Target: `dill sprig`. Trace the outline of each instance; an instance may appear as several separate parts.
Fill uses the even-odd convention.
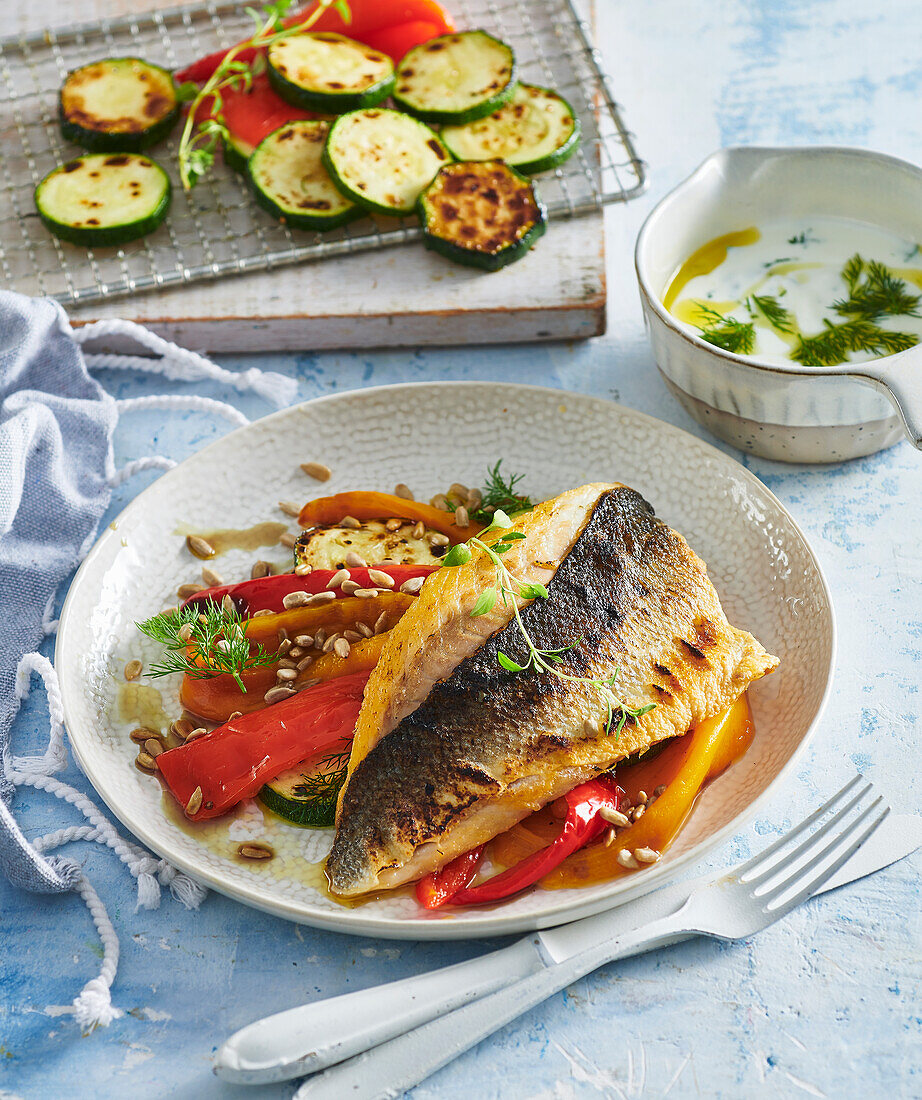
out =
[[[764,295],[758,295],[752,294],[751,300],[762,314],[777,331],[791,335],[795,329],[795,319],[793,314],[782,306],[776,297]]]
[[[698,302],[698,313],[704,324],[695,324],[702,339],[728,352],[743,355],[751,354],[754,346],[754,325],[750,322],[742,322],[730,317],[725,316],[711,306]]]
[[[886,266],[876,261],[865,262],[859,254],[854,254],[845,265],[841,274],[848,288],[848,297],[835,301],[832,307],[834,311],[843,316],[863,318],[869,321],[876,321],[882,316],[917,316],[920,297],[909,292],[905,281],[899,278]]]
[[[162,613],[136,624],[140,631],[165,647],[164,659],[149,666],[149,675],[157,677],[178,673],[197,679],[207,679],[220,674],[229,674],[234,678],[243,693],[247,691],[241,677],[244,672],[275,663],[278,655],[267,651],[260,645],[252,646],[246,635],[240,615],[236,611],[209,601],[203,605],[192,605],[167,613]]]
[[[482,522],[489,523],[497,510],[509,513],[514,513],[532,509],[535,503],[525,494],[516,491],[516,487],[524,478],[524,474],[515,474],[505,475],[501,470],[502,460],[498,460],[488,471],[482,493],[482,499],[480,507],[474,517]]]
[[[327,802],[337,797],[346,780],[350,753],[349,749],[330,753],[317,762],[317,771],[307,774],[302,774],[301,781],[292,787],[292,793],[300,798]]]
[[[579,645],[581,638],[559,649],[542,649],[535,645],[524,624],[517,600],[547,599],[549,594],[544,584],[525,582],[513,575],[501,558],[516,542],[525,538],[523,533],[513,530],[513,522],[503,510],[497,509],[488,528],[480,533],[502,532],[491,545],[476,537],[454,546],[442,560],[442,567],[456,567],[470,562],[472,546],[484,553],[494,565],[495,584],[481,593],[470,612],[471,618],[490,613],[501,598],[505,607],[511,603],[514,618],[529,655],[526,664],[520,664],[501,651],[497,655],[498,663],[506,672],[521,673],[531,670],[552,675],[570,683],[587,685],[601,697],[607,708],[605,727],[609,734],[619,735],[628,719],[636,720],[653,709],[657,704],[650,704],[637,708],[629,708],[614,691],[621,669],[616,669],[610,676],[594,678],[577,676],[564,672],[558,667],[564,659],[559,655]],[[614,728],[616,711],[619,716]]]
[[[185,191],[190,191],[213,167],[219,140],[228,138],[228,131],[222,119],[222,90],[229,88],[239,91],[249,91],[254,74],[263,62],[261,55],[253,67],[238,57],[241,52],[252,49],[262,50],[283,39],[307,31],[328,8],[334,8],[346,23],[352,20],[347,0],[316,0],[316,7],[308,17],[290,27],[284,27],[284,19],[294,0],[274,0],[259,11],[249,7],[244,10],[254,19],[255,29],[252,36],[229,50],[211,76],[199,90],[190,84],[180,85],[181,98],[190,102],[179,144],[178,157],[180,180]],[[199,120],[198,113],[210,101],[207,117]]]
[[[868,320],[857,318],[840,324],[824,321],[824,330],[811,337],[800,336],[797,344],[789,355],[792,359],[806,366],[831,366],[847,362],[850,352],[865,352],[878,356],[887,356],[905,350],[918,344],[917,335],[884,329]]]

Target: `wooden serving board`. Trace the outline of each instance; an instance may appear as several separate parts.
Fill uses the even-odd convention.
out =
[[[606,295],[603,217],[601,213],[553,224],[537,248],[522,261],[498,273],[484,274],[465,269],[424,251],[419,243],[282,268],[276,271],[232,277],[70,309],[71,318],[78,323],[119,316],[134,320],[183,345],[215,352],[289,350],[412,345],[461,344],[587,338],[604,332]],[[161,0],[46,0],[45,5],[0,4],[0,35],[33,32],[47,26],[81,23],[168,6]]]

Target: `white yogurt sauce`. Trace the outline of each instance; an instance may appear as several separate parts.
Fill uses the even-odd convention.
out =
[[[664,295],[664,304],[688,332],[699,334],[696,321],[704,325],[697,302],[706,302],[724,316],[755,325],[755,340],[751,355],[770,362],[791,363],[790,353],[797,340],[796,334],[782,334],[775,330],[758,310],[750,311],[745,300],[753,294],[772,296],[796,318],[796,330],[809,337],[822,331],[824,319],[837,324],[847,319],[831,309],[833,301],[847,297],[847,288],[840,274],[844,265],[857,252],[867,261],[877,260],[906,282],[909,293],[922,292],[922,251],[917,243],[870,224],[842,218],[816,217],[806,220],[780,222],[720,238],[699,250],[675,273]],[[922,302],[919,315],[882,316],[877,322],[881,328],[915,334],[922,342]],[[850,362],[864,362],[877,357],[871,352],[851,352]]]

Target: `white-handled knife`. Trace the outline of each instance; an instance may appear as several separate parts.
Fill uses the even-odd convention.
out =
[[[233,1034],[216,1053],[214,1068],[219,1077],[240,1084],[276,1082],[310,1074],[370,1049],[412,1029],[588,949],[676,912],[697,887],[713,880],[714,872],[648,894],[601,914],[527,936],[511,946],[440,970],[301,1006],[261,1019]],[[823,893],[854,881],[904,858],[922,845],[922,818],[912,815],[891,815],[853,856],[817,893]]]

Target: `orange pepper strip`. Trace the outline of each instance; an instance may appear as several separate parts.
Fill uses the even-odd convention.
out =
[[[352,628],[357,621],[373,628],[383,613],[387,616],[379,629],[382,633],[392,628],[416,598],[403,593],[387,591],[372,600],[347,597],[312,607],[301,607],[244,621],[247,637],[271,652],[277,650],[279,629],[284,628],[292,639],[301,634],[314,634],[322,627],[328,636]],[[190,712],[210,722],[226,722],[235,711],[247,714],[265,707],[264,695],[276,682],[276,667],[271,665],[245,672],[242,677],[247,690],[243,694],[232,676],[223,673],[206,679],[184,677],[180,693],[181,704]],[[376,636],[353,645],[349,658],[341,658],[332,653],[321,656],[300,674],[296,683],[309,679],[327,679],[354,671],[370,670],[377,662],[381,644]]]
[[[662,852],[676,835],[688,816],[698,795],[707,780],[716,776],[743,753],[751,741],[753,729],[748,701],[745,694],[724,712],[699,724],[691,734],[678,740],[652,759],[617,772],[617,780],[633,800],[641,788],[652,794],[653,786],[662,783],[668,771],[673,774],[666,789],[636,822],[624,830],[610,846],[596,843],[575,853],[541,880],[544,889],[568,888],[608,880],[631,872],[617,863],[619,850],[646,847]]]
[[[368,491],[350,491],[313,500],[304,505],[298,518],[299,525],[303,528],[340,523],[344,517],[351,516],[358,520],[384,520],[394,517],[423,522],[428,528],[446,535],[453,544],[463,542],[478,534],[483,525],[471,520],[468,527],[458,528],[454,521],[453,514],[421,502],[411,501],[392,494]]]

